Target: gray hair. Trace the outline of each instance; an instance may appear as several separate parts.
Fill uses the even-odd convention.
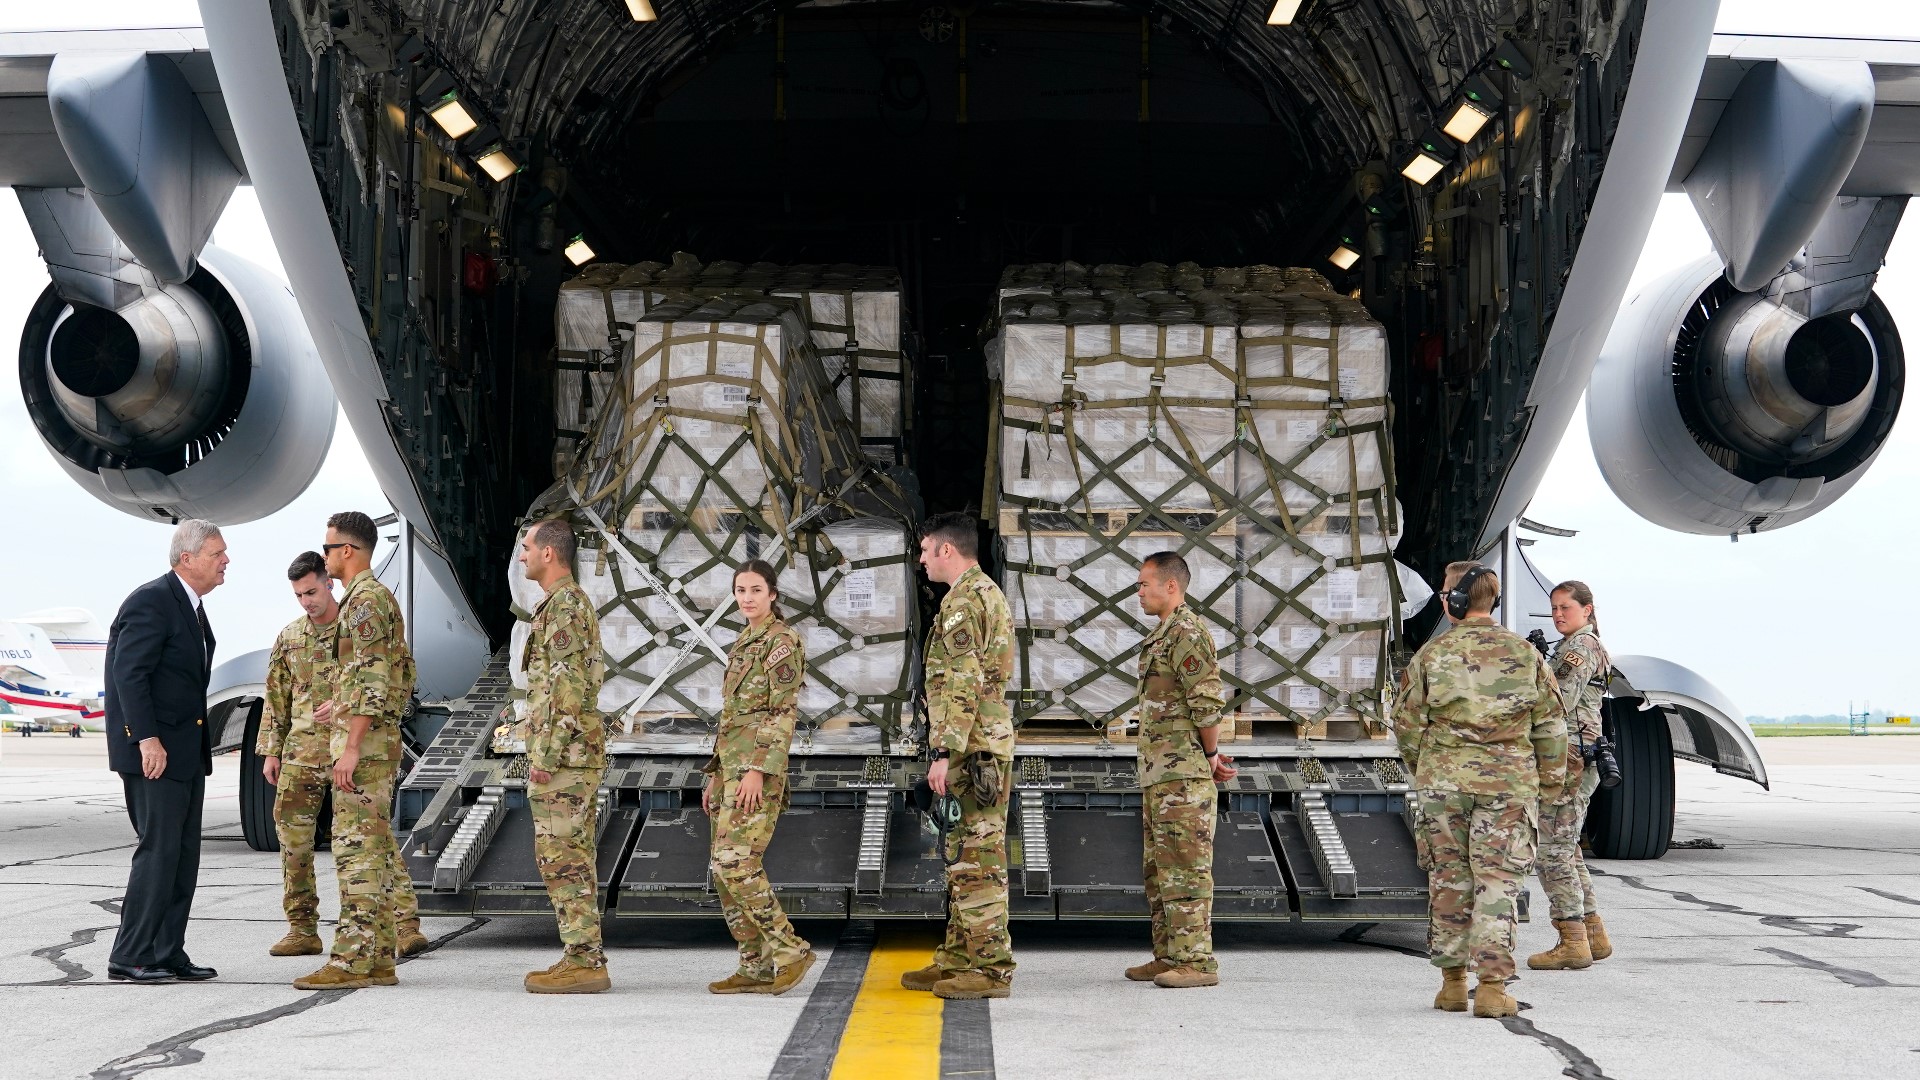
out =
[[[187,519],[179,522],[172,536],[169,552],[169,567],[177,567],[185,555],[198,553],[208,541],[221,537],[219,526],[205,519]]]

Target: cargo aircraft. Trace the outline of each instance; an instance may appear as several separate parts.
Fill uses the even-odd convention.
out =
[[[867,0],[201,0],[202,28],[0,35],[0,182],[14,188],[51,275],[19,345],[22,393],[43,442],[84,492],[144,520],[250,521],[282,508],[312,481],[332,437],[336,398],[403,526],[390,574],[410,608],[423,683],[398,810],[424,909],[545,912],[514,761],[488,749],[506,702],[507,562],[520,516],[552,482],[556,421],[554,310],[559,287],[583,261],[670,258],[888,266],[903,282],[916,392],[908,457],[929,511],[976,508],[987,460],[988,388],[980,337],[1002,268],[1031,263],[1269,265],[1317,269],[1386,327],[1391,353],[1392,441],[1405,529],[1396,556],[1431,580],[1450,559],[1481,557],[1504,571],[1508,625],[1545,628],[1545,585],[1522,549],[1551,530],[1522,518],[1581,397],[1606,482],[1638,514],[1675,531],[1736,536],[1792,526],[1830,506],[1874,464],[1904,399],[1903,344],[1873,284],[1920,172],[1920,42],[1714,35],[1710,0],[1006,0],[963,4]],[[1401,817],[1407,783],[1388,742],[1248,748],[1223,799],[1217,918],[1419,918],[1426,898]],[[793,813],[769,859],[791,912],[884,915],[936,913],[942,867],[907,799],[913,758],[796,754]],[[1142,917],[1136,789],[1124,745],[1077,757],[1022,745],[1013,835],[1016,915],[1029,918]],[[1724,696],[1674,658],[1618,655],[1606,717],[1626,779],[1594,804],[1591,843],[1605,857],[1657,858],[1671,841],[1675,757],[1766,784],[1750,729]],[[711,911],[694,759],[622,748],[601,795],[601,879],[610,912],[638,916]],[[1628,296],[1626,291],[1664,192],[1688,194],[1716,254]],[[207,244],[215,219],[239,183],[254,186],[289,282]],[[250,752],[261,681],[258,655],[223,671],[213,713],[226,744]],[[249,761],[242,773],[248,836],[270,847],[269,791]],[[1431,607],[1405,626],[1415,643],[1439,617]]]

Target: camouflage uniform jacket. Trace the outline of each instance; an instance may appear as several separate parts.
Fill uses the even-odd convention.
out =
[[[775,616],[756,627],[751,625],[732,646],[723,684],[724,704],[716,740],[715,754],[706,767],[707,773],[733,779],[755,770],[771,780],[786,776],[789,751],[797,723],[797,697],[807,669],[801,636]]]
[[[367,716],[372,722],[362,739],[360,755],[364,761],[400,758],[400,723],[406,711],[415,683],[415,665],[405,638],[404,620],[393,594],[368,571],[361,572],[348,585],[337,624],[337,657],[332,754],[337,760],[346,749],[349,717]]]
[[[337,620],[323,627],[315,624],[304,614],[282,629],[270,652],[266,681],[265,706],[255,749],[259,756],[281,758],[284,763],[322,769],[332,765],[330,741],[332,725],[317,723],[314,714],[317,705],[331,698]]]
[[[1013,628],[1010,610],[1004,594],[977,565],[968,569],[950,588],[941,605],[925,649],[925,694],[931,716],[930,748],[947,750],[954,759],[983,751],[1001,759],[1013,757],[1014,729],[1004,693],[1013,668]]]
[[[1143,788],[1175,780],[1211,780],[1212,776],[1197,730],[1219,724],[1227,696],[1221,678],[1213,640],[1200,616],[1184,602],[1157,625],[1142,645],[1138,687],[1140,706],[1138,741],[1140,782]]]
[[[604,658],[596,612],[583,589],[568,575],[546,596],[535,610],[521,664],[527,676],[526,747],[529,768],[547,772],[562,768],[604,769],[607,737],[603,714],[596,708],[604,678]]]
[[[1542,788],[1559,789],[1566,781],[1566,727],[1559,691],[1542,657],[1526,640],[1482,616],[1463,621],[1419,649],[1403,676],[1394,714],[1395,735],[1418,789],[1535,798]]]
[[[1589,625],[1564,638],[1556,650],[1552,664],[1567,717],[1570,737],[1577,732],[1590,743],[1602,734],[1600,710],[1610,658],[1593,627]]]

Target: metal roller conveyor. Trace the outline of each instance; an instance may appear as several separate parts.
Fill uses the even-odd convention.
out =
[[[497,786],[486,787],[468,811],[435,864],[432,887],[434,892],[458,892],[463,888],[498,831],[504,816],[505,788]]]

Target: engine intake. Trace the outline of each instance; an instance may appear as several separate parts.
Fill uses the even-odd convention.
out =
[[[1588,394],[1589,434],[1603,474],[1616,494],[1642,517],[1669,528],[1694,533],[1758,532],[1801,521],[1830,505],[1855,483],[1886,441],[1903,395],[1905,362],[1899,336],[1883,304],[1874,296],[1859,310],[1809,318],[1762,293],[1740,293],[1727,281],[1717,258],[1706,258],[1650,285],[1621,310],[1594,372]]]
[[[330,445],[337,409],[332,389],[289,290],[268,271],[208,245],[188,282],[152,290],[116,310],[68,302],[50,285],[30,312],[21,341],[20,375],[28,411],[43,440],[69,474],[104,503],[139,517],[161,521],[200,516],[226,525],[254,520],[282,508],[312,483]]]

